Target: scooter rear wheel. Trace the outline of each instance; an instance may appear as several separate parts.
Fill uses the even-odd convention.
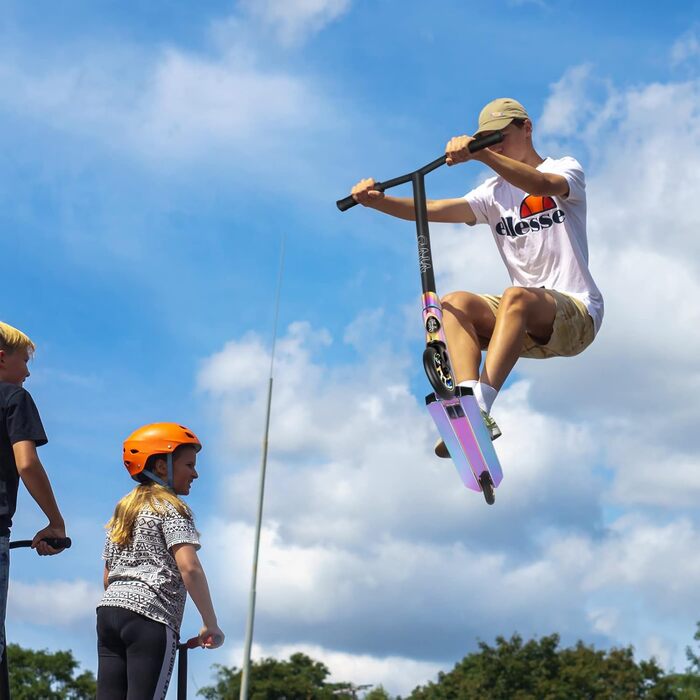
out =
[[[442,346],[438,344],[433,344],[426,346],[423,355],[423,362],[425,371],[430,382],[438,397],[444,399],[449,399],[454,397],[455,393],[455,384],[447,354]]]
[[[493,482],[488,471],[484,471],[479,477],[479,483],[482,489],[483,494],[487,504],[492,505],[495,503],[495,495]]]

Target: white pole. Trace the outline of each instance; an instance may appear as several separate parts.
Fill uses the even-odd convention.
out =
[[[263,507],[268,448],[268,443],[273,383],[273,373],[281,286],[284,262],[285,244],[284,234],[281,243],[280,262],[277,284],[273,329],[270,369],[268,388],[266,413],[260,473],[258,503],[254,547],[250,593],[245,642],[240,696],[240,700],[248,700],[248,691],[250,671],[250,659],[254,626],[257,574]]]

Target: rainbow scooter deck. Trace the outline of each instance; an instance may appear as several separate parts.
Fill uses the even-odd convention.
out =
[[[431,393],[425,399],[428,410],[447,448],[465,487],[478,492],[483,492],[487,503],[492,504],[495,499],[493,490],[498,487],[503,478],[502,470],[491,439],[471,388],[457,387],[455,395],[452,399],[442,399]]]

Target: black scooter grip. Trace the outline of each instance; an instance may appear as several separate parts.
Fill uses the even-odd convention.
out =
[[[469,151],[473,153],[496,144],[503,141],[503,134],[501,130],[495,131],[487,136],[483,137],[476,137],[469,145]]]
[[[351,208],[357,204],[352,195],[336,202],[338,208],[341,212],[347,210]],[[379,191],[384,191],[385,187],[383,182],[375,182],[373,189]]]
[[[352,195],[350,195],[336,202],[337,208],[342,212],[346,211],[351,208],[357,204]]]
[[[71,538],[68,537],[64,538],[44,538],[41,540],[45,542],[54,549],[66,549],[71,547],[72,543]],[[23,547],[31,547],[32,540],[19,540],[11,542],[10,541],[9,548],[12,549]]]

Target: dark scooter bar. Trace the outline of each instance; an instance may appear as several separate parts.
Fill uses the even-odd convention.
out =
[[[72,543],[70,538],[43,538],[42,541],[46,542],[51,547],[55,549],[65,549],[70,548]],[[31,547],[32,540],[19,540],[10,542],[9,547],[11,549],[26,547]]]
[[[501,131],[497,131],[482,138],[477,138],[469,144],[469,151],[473,153],[503,141],[503,135]],[[393,187],[409,182],[413,179],[414,174],[413,172],[384,182],[376,182],[373,189],[380,191],[384,191]],[[446,156],[444,155],[439,158],[414,172],[424,175],[425,175],[446,163]],[[345,211],[351,208],[357,204],[352,195],[348,196],[336,202],[339,211]]]

